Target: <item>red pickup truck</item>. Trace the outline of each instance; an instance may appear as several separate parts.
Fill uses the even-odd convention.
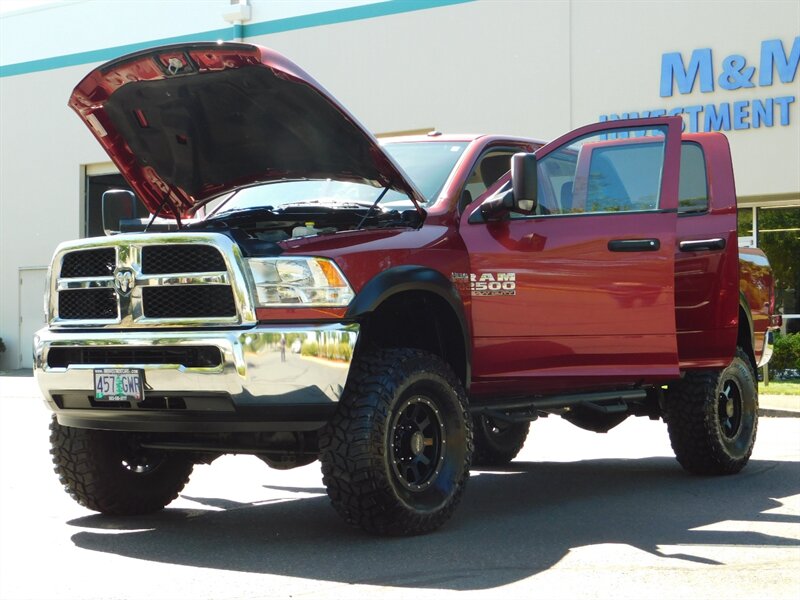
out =
[[[112,236],[61,243],[53,257],[47,297],[48,324],[35,338],[35,374],[54,417],[50,431],[54,463],[67,490],[80,504],[106,514],[138,514],[160,510],[178,495],[196,463],[207,463],[224,453],[253,453],[275,468],[292,468],[319,459],[332,506],[349,522],[372,532],[406,536],[435,530],[454,512],[473,466],[507,464],[523,446],[531,421],[554,413],[583,428],[604,433],[631,415],[665,419],[679,464],[694,473],[727,474],[742,470],[752,452],[757,426],[756,368],[770,359],[769,332],[775,325],[772,275],[763,253],[737,248],[736,198],[729,146],[722,134],[683,134],[680,117],[605,122],[582,127],[550,142],[504,136],[420,136],[379,142],[307,73],[274,51],[253,45],[196,43],[137,52],[98,67],[77,85],[69,101],[153,216],[138,232],[118,214],[133,209],[133,193],[112,192],[104,200]],[[173,219],[155,231],[158,216]]]

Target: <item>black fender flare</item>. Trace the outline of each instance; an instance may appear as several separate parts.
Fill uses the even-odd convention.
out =
[[[746,321],[747,329],[751,346],[754,352],[754,328],[752,316],[749,304],[747,299],[742,291],[739,292],[739,312],[744,314]]]
[[[757,372],[758,360],[756,356],[755,333],[753,319],[749,303],[743,292],[740,289],[739,306],[740,320],[742,313],[746,322],[747,332],[746,331],[749,348],[744,348],[744,352],[748,352],[754,368]],[[738,325],[740,332],[742,323],[740,321]]]
[[[428,267],[416,265],[402,265],[383,271],[368,281],[357,294],[349,306],[345,318],[357,321],[377,309],[383,302],[399,293],[410,291],[421,291],[431,293],[445,301],[455,314],[462,332],[465,356],[465,388],[469,388],[471,376],[471,351],[470,332],[461,297],[452,282],[440,272]]]

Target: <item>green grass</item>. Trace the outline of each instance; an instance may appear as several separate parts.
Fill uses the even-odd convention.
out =
[[[759,394],[782,395],[796,395],[800,396],[800,379],[790,379],[788,380],[771,380],[768,386],[765,386],[763,382],[759,382]]]

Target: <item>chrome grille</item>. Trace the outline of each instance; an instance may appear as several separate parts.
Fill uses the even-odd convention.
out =
[[[167,286],[146,288],[142,290],[143,312],[146,317],[164,319],[164,318],[223,317],[235,316],[236,310],[233,295],[229,286]]]
[[[121,346],[117,347],[97,346],[78,346],[74,347],[52,347],[47,356],[48,367],[65,368],[71,365],[94,364],[176,364],[191,368],[202,367],[218,367],[222,362],[222,356],[219,348],[211,346]]]
[[[110,276],[114,271],[116,260],[115,248],[99,248],[101,249],[84,250],[67,253],[63,256],[60,273],[62,277],[67,277],[72,278],[77,277]]]
[[[93,239],[65,244],[56,251],[49,291],[48,320],[52,327],[142,328],[167,327],[209,326],[254,323],[256,319],[239,249],[231,240],[222,234],[189,232],[180,234],[125,234],[106,239]]]
[[[199,273],[225,271],[226,267],[223,259],[219,251],[211,246],[196,244],[184,244],[180,245],[159,245],[142,247],[142,274],[162,274],[195,272]]]
[[[59,314],[62,319],[72,320],[99,319],[103,320],[116,319],[118,314],[117,293],[111,288],[91,288],[89,289],[78,289],[61,291],[58,296]]]

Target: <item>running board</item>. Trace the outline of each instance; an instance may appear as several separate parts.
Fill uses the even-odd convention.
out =
[[[301,449],[297,450],[289,448],[275,448],[243,445],[239,446],[230,444],[198,443],[192,443],[161,441],[151,441],[138,444],[143,448],[168,451],[174,451],[197,452],[206,453],[210,452],[224,454],[253,454],[255,455],[264,454],[308,455],[306,456],[318,455],[319,451]]]
[[[469,409],[474,414],[483,414],[497,418],[501,417],[511,422],[536,420],[537,416],[536,411],[545,411],[565,408],[578,405],[584,405],[590,409],[605,413],[618,413],[627,410],[627,402],[632,402],[645,400],[647,396],[647,391],[642,389],[629,390],[559,395],[521,399],[489,405],[474,406]],[[527,415],[520,415],[517,419],[512,415],[504,415],[504,411],[519,411],[528,410],[533,412]]]

